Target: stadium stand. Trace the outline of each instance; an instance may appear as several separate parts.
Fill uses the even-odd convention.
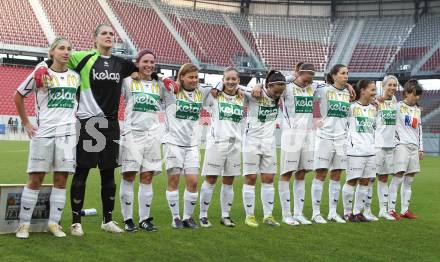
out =
[[[0,91],[2,98],[0,101],[0,115],[17,115],[17,113],[13,99],[13,95],[14,95],[17,88],[28,75],[32,72],[32,68],[19,67],[11,66],[0,66]],[[25,100],[25,104],[26,112],[31,116],[35,114],[34,110],[35,106],[35,101],[31,98]]]
[[[45,47],[49,44],[28,1],[12,0],[2,0],[0,3],[0,10],[8,10],[6,11],[1,11],[0,20],[0,43],[30,46]],[[12,22],[14,21],[21,21],[19,22]]]

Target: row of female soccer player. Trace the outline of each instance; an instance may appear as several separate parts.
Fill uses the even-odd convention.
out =
[[[404,85],[404,100],[398,103],[394,97],[398,84],[396,77],[386,77],[383,82],[383,95],[377,97],[375,83],[363,79],[353,88],[348,83],[348,68],[343,65],[335,65],[327,75],[327,84],[319,85],[313,82],[314,68],[312,64],[302,63],[288,80],[278,71],[269,72],[264,85],[251,88],[241,86],[238,72],[233,68],[226,68],[222,83],[215,87],[199,84],[197,66],[185,63],[179,70],[176,81],[169,79],[160,80],[155,72],[155,53],[148,49],[140,50],[134,64],[111,54],[114,32],[109,25],[100,25],[94,33],[95,45],[92,50],[71,53],[72,45],[66,38],[57,38],[49,48],[50,59],[41,64],[19,87],[15,96],[15,103],[26,130],[31,138],[28,165],[28,181],[22,193],[19,226],[15,236],[28,239],[30,222],[44,176],[49,172],[54,171],[54,185],[50,199],[49,232],[58,237],[67,236],[58,225],[67,199],[65,188],[69,173],[74,173],[71,188],[72,224],[69,231],[75,236],[82,236],[81,211],[84,201],[86,181],[90,169],[98,166],[100,171],[103,214],[102,229],[109,232],[119,233],[123,231],[112,218],[116,188],[113,174],[118,164],[120,141],[121,149],[122,180],[120,186],[120,203],[126,231],[138,230],[133,220],[134,181],[138,172],[140,177],[138,198],[139,208],[139,228],[148,231],[156,231],[150,212],[153,195],[153,177],[162,171],[161,147],[162,143],[168,182],[166,196],[172,217],[172,228],[186,228],[209,227],[208,210],[217,178],[221,176],[221,224],[231,228],[235,225],[230,215],[234,197],[233,182],[243,169],[244,181],[242,196],[246,214],[245,225],[257,227],[258,223],[254,213],[256,180],[261,177],[261,197],[264,214],[263,223],[272,226],[280,226],[272,214],[275,198],[274,177],[277,170],[275,132],[278,115],[282,115],[281,161],[281,175],[278,185],[284,224],[293,225],[312,223],[302,215],[305,196],[305,174],[314,169],[316,173],[311,189],[313,212],[312,220],[316,223],[326,223],[320,212],[321,197],[325,178],[330,170],[329,201],[329,213],[327,219],[341,223],[374,220],[378,219],[371,213],[372,186],[377,173],[380,208],[379,216],[389,220],[416,217],[408,210],[414,173],[419,172],[419,157],[423,156],[421,138],[420,109],[416,106],[423,90],[416,80],[411,80]],[[212,122],[208,135],[202,174],[204,181],[201,187],[199,224],[194,221],[193,212],[199,198],[198,187],[200,126],[198,122],[202,106],[212,111]],[[30,123],[24,108],[24,100],[32,91],[36,93],[37,127]],[[340,193],[341,172],[347,169],[347,180],[342,190],[344,214],[341,218],[336,211]],[[125,116],[123,132],[121,137],[117,116],[121,93],[125,98]],[[183,217],[180,216],[178,183],[182,175],[185,179]],[[313,113],[313,101],[318,97],[322,117],[314,132]],[[159,113],[164,105],[166,114],[166,132],[163,137],[159,130]],[[396,214],[395,207],[398,187],[401,183],[401,214]],[[294,212],[291,214],[289,181],[293,175]],[[389,173],[394,175],[389,188],[387,181]],[[244,107],[248,107],[247,118],[243,117]],[[79,119],[79,134],[74,126]],[[357,99],[350,104],[350,97]],[[242,121],[246,121],[244,133]]]

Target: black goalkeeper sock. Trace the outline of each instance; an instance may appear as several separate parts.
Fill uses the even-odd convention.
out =
[[[101,179],[101,196],[103,212],[103,222],[106,223],[112,221],[112,212],[114,208],[115,202],[116,186],[114,178],[114,168],[109,169],[101,170],[100,169]]]
[[[72,224],[77,223],[81,223],[81,211],[83,207],[85,195],[86,183],[87,178],[89,173],[89,169],[79,168],[77,167],[74,175],[72,180],[70,196],[72,212]]]

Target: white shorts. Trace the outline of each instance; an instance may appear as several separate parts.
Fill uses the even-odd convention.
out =
[[[361,178],[375,178],[376,176],[376,169],[375,156],[368,156],[364,157],[360,156],[348,156],[347,163],[346,180],[348,181],[349,180]]]
[[[377,153],[376,154],[376,170],[378,175],[384,175],[393,174],[394,172],[394,155],[395,149],[393,148],[379,148]]]
[[[312,130],[301,130],[285,129],[282,131],[281,144],[281,157],[280,164],[281,174],[284,174],[288,172],[294,172],[302,170],[307,170],[305,171],[313,170],[313,160],[314,140],[315,136]]]
[[[260,139],[249,137],[245,137],[243,143],[243,175],[258,174],[264,173],[267,174],[276,174],[277,170],[276,145],[274,137],[269,138],[265,139]]]
[[[121,155],[122,173],[129,172],[154,172],[154,174],[159,174],[162,169],[160,142],[158,138],[152,135],[147,132],[141,135],[137,134],[129,133],[121,137]]]
[[[394,173],[404,172],[406,174],[412,173],[416,173],[420,172],[419,153],[419,148],[414,145],[397,145],[395,150],[394,157]]]
[[[315,138],[314,157],[314,161],[313,165],[315,170],[320,169],[339,170],[343,170],[347,169],[347,148],[346,139],[336,139],[338,140],[324,139],[317,136]]]
[[[241,175],[241,145],[240,141],[230,140],[232,141],[214,141],[208,138],[207,145],[205,152],[204,161],[202,172],[202,176],[237,176]]]
[[[186,147],[179,146],[168,143],[165,143],[163,147],[164,153],[164,158],[167,171],[179,169],[181,175],[190,174],[198,174],[199,166],[199,150],[198,146]],[[172,173],[175,174],[175,172]]]
[[[76,135],[67,135],[69,136],[49,137],[50,138],[42,137],[33,137],[30,142],[30,146],[28,164],[27,173],[42,172],[47,173],[52,171],[57,172],[63,172],[74,173],[76,165]]]

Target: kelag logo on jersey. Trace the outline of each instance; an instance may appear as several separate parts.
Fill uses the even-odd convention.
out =
[[[312,113],[313,111],[313,96],[295,96],[295,113]]]
[[[396,125],[396,110],[381,110],[381,116],[385,125]]]
[[[222,120],[230,120],[234,122],[240,122],[243,116],[243,106],[235,104],[221,102],[218,103],[219,109],[219,119]]]
[[[361,133],[373,133],[374,118],[367,117],[363,116],[357,116],[355,117],[356,127],[356,132]]]
[[[104,72],[96,72],[94,68],[91,70],[93,71],[92,74],[94,80],[107,80],[114,81],[117,83],[121,82],[120,81],[120,74],[118,73],[109,73],[108,70],[104,70]]]
[[[328,107],[327,116],[330,117],[346,118],[348,115],[348,111],[349,113],[350,106],[349,102],[333,100],[328,100]]]
[[[261,122],[273,121],[276,120],[278,113],[278,106],[276,105],[274,106],[259,106],[258,119]]]
[[[176,118],[179,119],[191,120],[195,121],[199,119],[201,106],[201,103],[193,102],[189,102],[185,100],[182,100],[178,99],[177,101],[176,99],[176,104],[177,108],[176,109]]]
[[[48,108],[73,108],[76,98],[76,88],[68,87],[54,87],[48,89]]]
[[[160,96],[156,94],[147,93],[139,92],[133,92],[133,96],[134,102],[133,111],[144,112],[154,112],[152,113],[159,111],[159,103]]]

